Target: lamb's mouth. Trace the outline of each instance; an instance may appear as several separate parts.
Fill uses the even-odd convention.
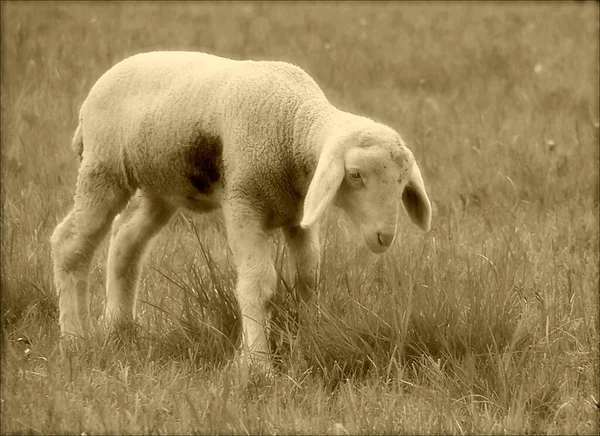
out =
[[[361,232],[366,244],[373,253],[379,254],[383,253],[390,247],[391,243],[387,243],[380,238],[378,232],[365,232],[364,228],[361,227]]]

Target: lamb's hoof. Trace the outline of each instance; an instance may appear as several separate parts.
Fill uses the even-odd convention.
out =
[[[68,340],[72,340],[87,339],[91,333],[93,328],[91,320],[89,319],[80,322],[78,318],[67,316],[63,316],[60,320],[61,337]]]
[[[243,352],[238,354],[234,360],[233,365],[236,371],[242,386],[247,386],[251,383],[253,384],[265,382],[269,383],[273,380],[275,373],[270,357],[265,354]]]
[[[82,347],[86,341],[85,337],[78,335],[61,332],[59,340],[59,347],[61,356],[66,357],[73,354],[78,354]]]
[[[119,345],[129,345],[137,342],[139,335],[140,326],[130,321],[128,322],[121,322],[117,325],[109,326],[106,327],[105,332],[107,338],[113,341]]]
[[[73,353],[78,354],[87,349],[94,348],[102,344],[104,336],[103,331],[95,325],[90,321],[85,323],[86,326],[84,334],[69,333],[68,331],[62,330],[61,331],[59,339],[59,348],[63,357]]]

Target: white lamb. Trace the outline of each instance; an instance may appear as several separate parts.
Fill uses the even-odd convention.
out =
[[[87,278],[94,252],[115,218],[108,258],[106,321],[113,328],[134,318],[142,255],[149,241],[165,225],[180,206],[200,213],[222,207],[229,241],[238,274],[236,294],[242,314],[244,339],[243,346],[254,363],[269,362],[265,326],[269,319],[268,304],[276,284],[276,274],[268,240],[268,231],[282,227],[291,255],[298,289],[309,299],[319,261],[319,239],[315,223],[329,204],[340,206],[361,231],[369,249],[380,254],[394,242],[401,198],[411,220],[426,232],[430,227],[431,207],[419,169],[412,154],[396,131],[371,119],[344,112],[331,105],[317,84],[300,68],[284,62],[233,60],[195,52],[152,52],[132,56],[115,65],[96,82],[82,106],[73,145],[81,158],[73,209],[56,228],[51,238],[55,283],[59,297],[61,333],[85,337],[91,327]]]

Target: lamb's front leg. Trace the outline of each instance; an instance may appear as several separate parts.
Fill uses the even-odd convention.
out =
[[[270,301],[274,293],[277,278],[268,237],[261,225],[257,213],[253,208],[237,204],[226,204],[223,208],[226,221],[228,241],[233,254],[238,276],[236,288],[236,295],[242,317],[243,334],[242,351],[248,358],[251,364],[256,365],[268,371],[271,367],[267,337],[270,318]]]
[[[296,284],[297,291],[304,302],[308,303],[312,298],[316,284],[318,267],[320,258],[318,229],[314,227],[303,229],[300,227],[292,227],[284,229],[284,233],[289,249],[288,264],[290,273]]]

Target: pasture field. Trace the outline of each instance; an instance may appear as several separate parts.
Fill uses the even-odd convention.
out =
[[[390,3],[2,2],[1,128],[2,262],[1,433],[70,434],[293,433],[318,434],[597,434],[599,390],[598,344],[599,222],[598,2],[540,3]],[[338,107],[375,118],[399,130],[417,158],[435,208],[431,233],[422,234],[403,213],[394,247],[380,257],[371,253],[338,211],[332,210],[322,224],[322,266],[316,301],[306,322],[299,322],[292,292],[283,270],[275,305],[271,345],[278,365],[274,378],[239,371],[231,364],[241,327],[232,293],[236,277],[219,213],[202,216],[179,213],[156,240],[142,277],[139,326],[129,334],[106,338],[100,332],[89,340],[61,349],[49,246],[49,234],[71,207],[78,161],[70,146],[80,104],[99,75],[127,55],[157,49],[189,49],[239,58],[287,60],[306,68]],[[103,309],[106,243],[102,244],[91,272],[92,311],[98,322]],[[283,265],[286,253],[276,233],[277,265]]]

